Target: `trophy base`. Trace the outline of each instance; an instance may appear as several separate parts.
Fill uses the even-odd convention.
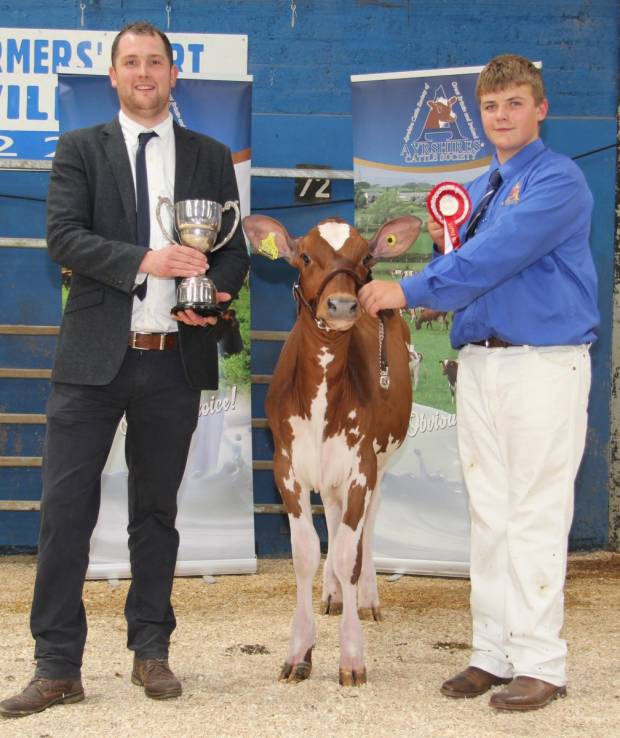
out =
[[[188,302],[186,303],[179,303],[172,308],[171,313],[173,314],[190,309],[202,317],[215,316],[220,316],[224,313],[225,309],[217,304],[194,303]]]

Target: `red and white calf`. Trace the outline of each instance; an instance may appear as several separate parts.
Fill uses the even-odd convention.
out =
[[[340,684],[355,685],[366,682],[362,631],[359,614],[380,619],[379,599],[372,555],[373,529],[378,504],[380,481],[389,455],[405,440],[412,399],[409,371],[408,328],[397,311],[387,311],[379,320],[363,312],[356,296],[359,289],[368,279],[375,259],[402,254],[419,236],[421,221],[413,216],[400,217],[385,224],[369,242],[352,227],[339,219],[324,220],[303,237],[293,239],[280,222],[258,214],[244,219],[244,229],[255,250],[271,258],[284,257],[301,272],[295,290],[298,301],[298,317],[275,368],[266,402],[266,411],[274,439],[274,476],[290,520],[293,560],[297,583],[297,605],[292,623],[288,654],[279,678],[297,682],[309,677],[316,632],[312,607],[312,581],[320,562],[320,543],[312,521],[310,491],[319,491],[324,505],[329,541],[323,577],[323,613],[342,613],[340,628]]]

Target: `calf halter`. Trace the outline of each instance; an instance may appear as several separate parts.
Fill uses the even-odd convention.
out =
[[[372,278],[369,270],[365,281],[361,280],[359,276],[350,268],[345,267],[341,267],[335,269],[326,275],[313,299],[308,301],[303,294],[299,282],[295,282],[292,289],[294,298],[298,301],[298,315],[299,315],[302,303],[307,308],[317,326],[321,330],[328,331],[330,330],[324,320],[317,317],[316,312],[317,307],[323,292],[328,283],[339,274],[345,274],[352,278],[356,286],[356,294],[362,286]]]
[[[323,319],[317,317],[316,309],[325,288],[330,281],[337,275],[342,273],[351,277],[356,285],[356,294],[362,286],[372,280],[372,272],[368,269],[366,280],[362,280],[352,269],[345,267],[340,267],[327,274],[320,286],[315,297],[309,301],[305,298],[298,281],[293,284],[292,291],[298,306],[297,313],[299,317],[302,305],[308,310],[318,328],[323,331],[331,331]],[[388,390],[390,383],[386,344],[384,340],[385,335],[384,318],[392,314],[392,310],[382,310],[378,312],[379,326],[379,383],[382,388]]]

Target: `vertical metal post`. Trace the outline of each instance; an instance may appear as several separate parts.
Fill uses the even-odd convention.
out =
[[[613,318],[612,337],[612,374],[610,466],[609,481],[609,548],[614,551],[620,552],[620,145],[616,150],[617,163],[616,174],[615,205],[614,276]],[[617,137],[620,144],[620,104],[617,111]]]

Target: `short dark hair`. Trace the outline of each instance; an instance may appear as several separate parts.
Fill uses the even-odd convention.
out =
[[[118,45],[121,39],[125,34],[130,33],[138,35],[146,35],[159,36],[164,44],[165,52],[171,66],[173,63],[173,55],[171,43],[165,33],[160,30],[148,21],[137,21],[125,25],[119,32],[114,39],[111,49],[111,61],[113,67],[118,51]]]

